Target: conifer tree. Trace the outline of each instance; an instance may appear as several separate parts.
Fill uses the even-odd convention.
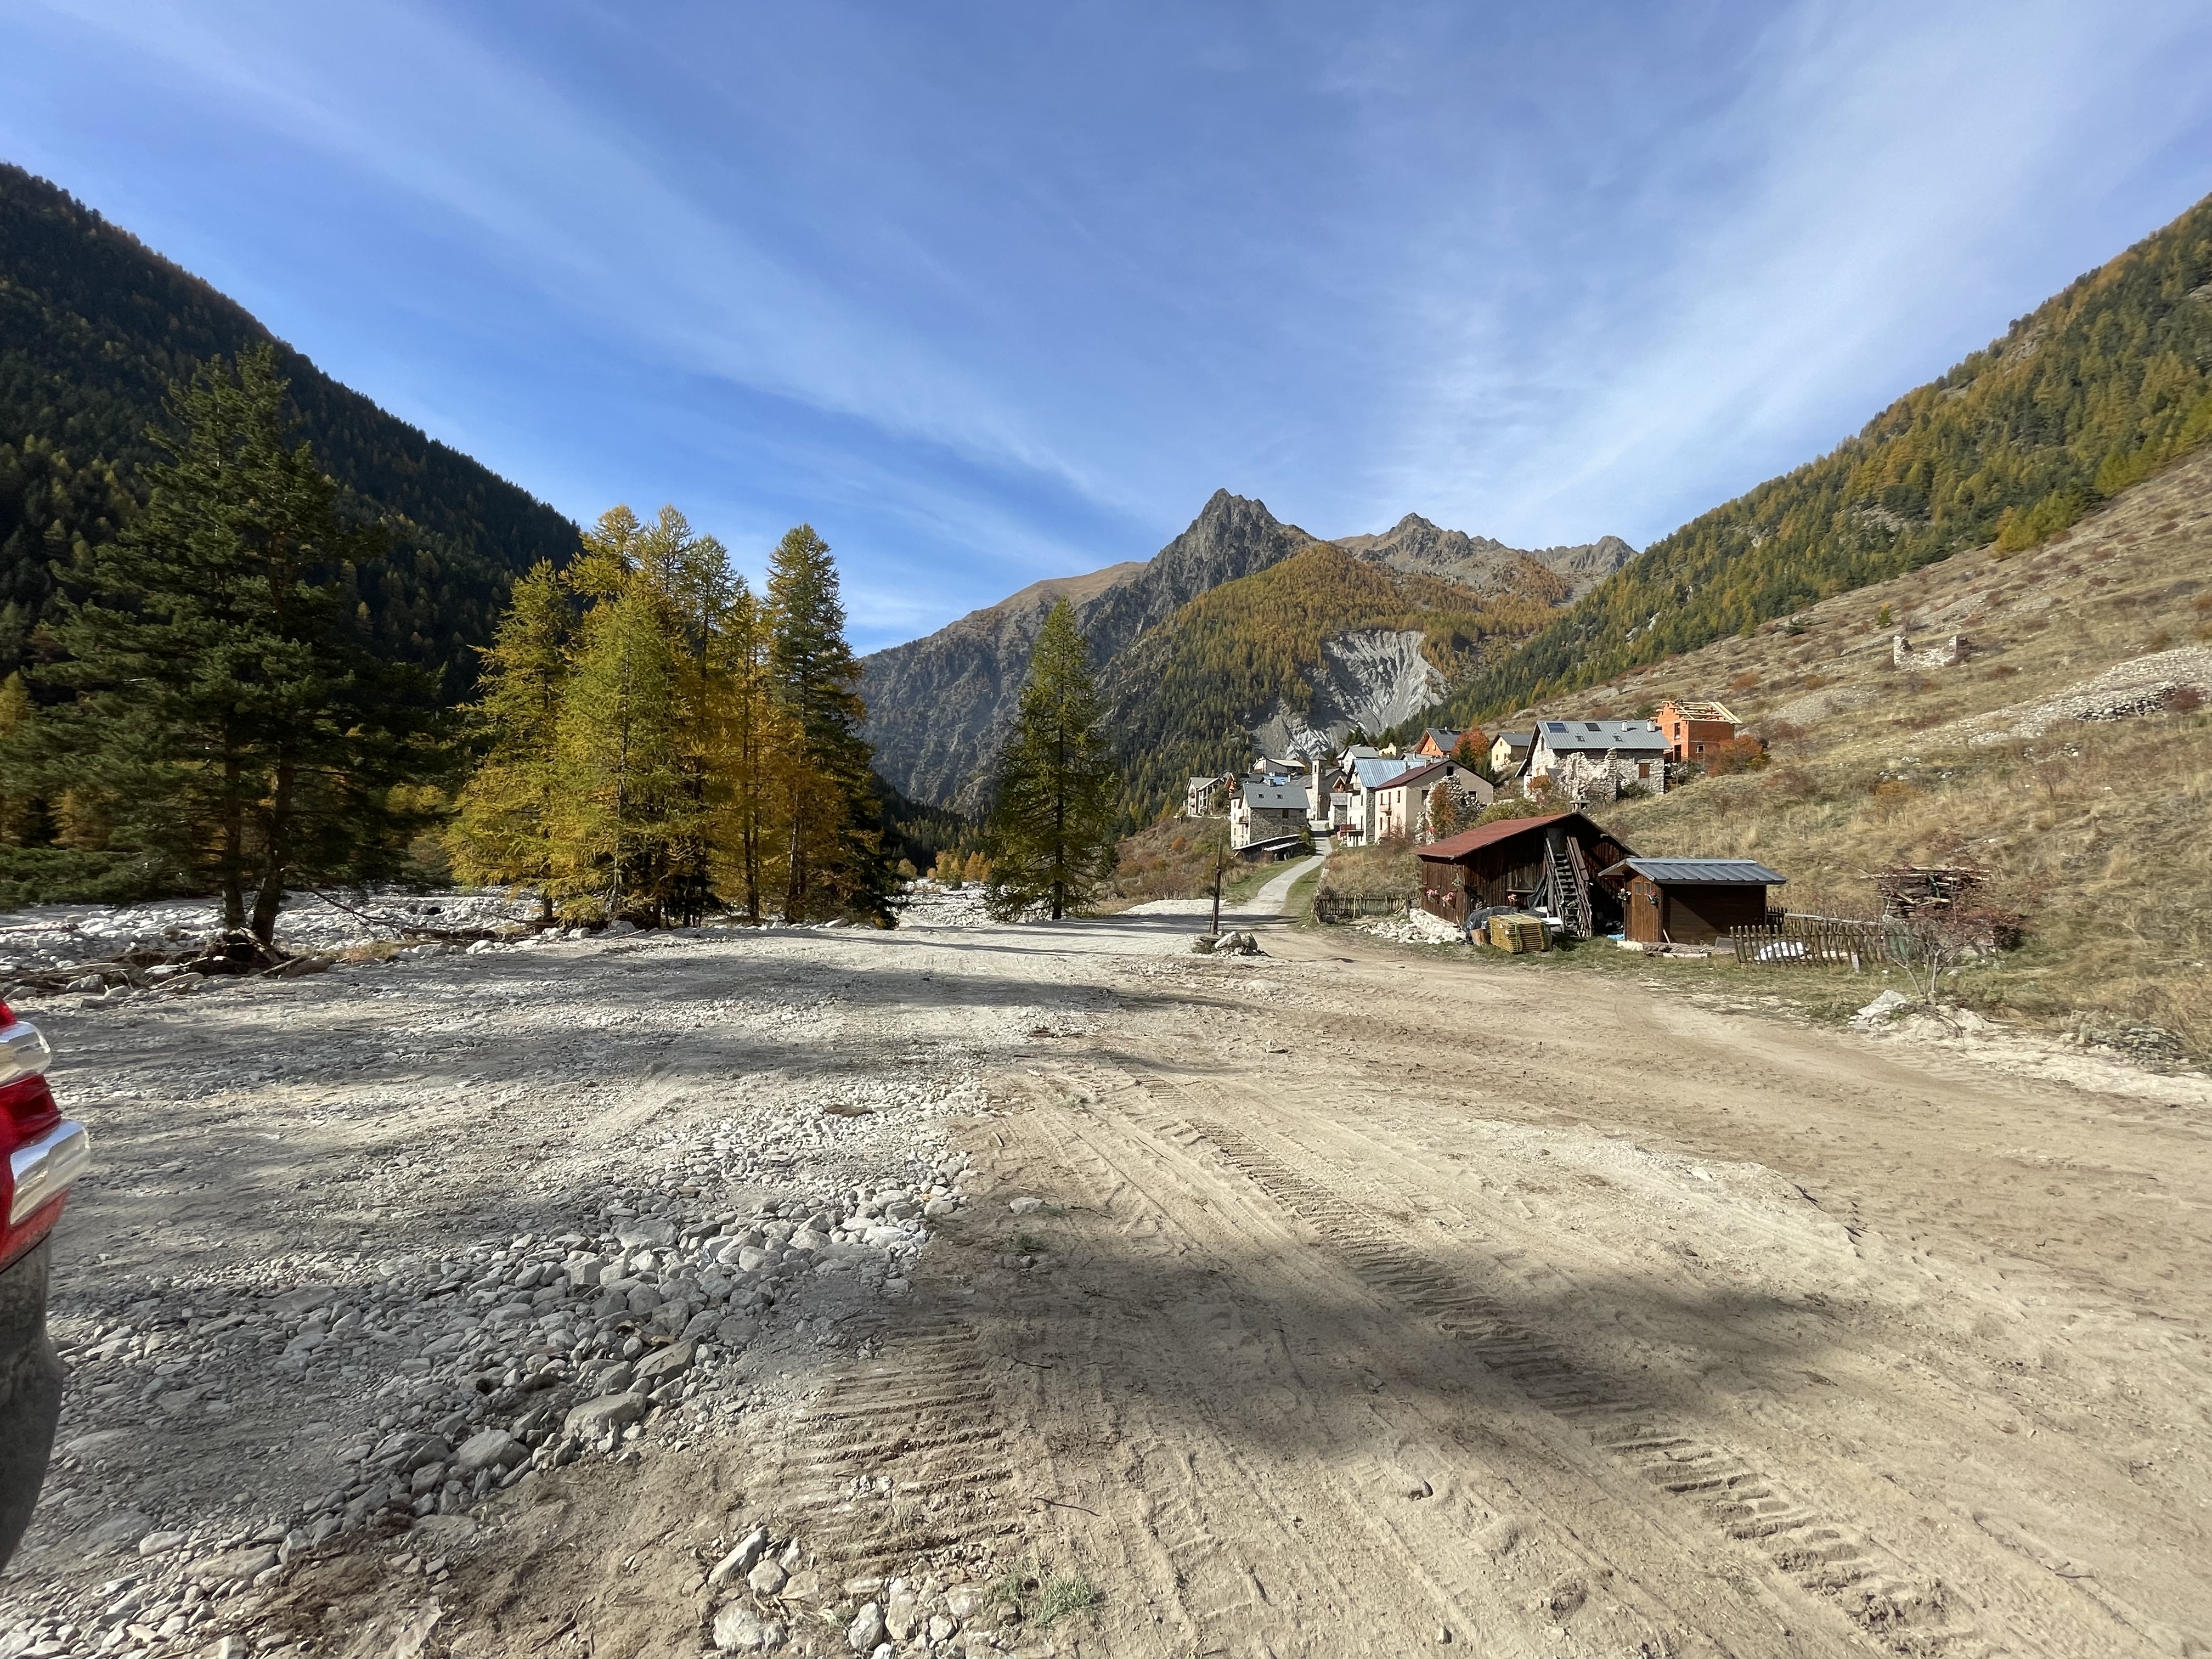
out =
[[[871,751],[859,732],[866,711],[856,690],[860,672],[847,640],[838,574],[829,548],[809,525],[800,525],[784,535],[771,557],[767,588],[769,670],[790,727],[791,747],[785,763],[777,769],[784,842],[785,917],[794,921],[830,908],[851,908],[885,919],[892,882],[882,852],[870,772]]]
[[[152,499],[118,539],[96,550],[82,602],[64,605],[56,636],[69,657],[46,675],[78,690],[76,702],[41,716],[46,763],[118,842],[154,854],[176,874],[220,891],[227,926],[246,926],[266,945],[288,882],[362,879],[394,869],[414,823],[392,806],[392,787],[433,775],[435,692],[425,675],[382,664],[354,637],[342,574],[375,550],[373,534],[343,522],[337,489],[305,442],[287,448],[286,386],[267,347],[210,362],[172,388],[168,408],[177,430],[153,434],[170,459],[149,470]]]
[[[782,843],[775,807],[787,792],[779,782],[778,765],[792,753],[790,725],[781,702],[774,694],[769,657],[769,628],[763,604],[738,574],[714,645],[714,660],[720,687],[717,743],[722,804],[719,843],[726,884],[750,921],[759,925]]]
[[[990,910],[1006,919],[1043,903],[1054,920],[1089,908],[1113,863],[1112,812],[1118,780],[1103,728],[1103,703],[1088,664],[1088,647],[1070,606],[1063,599],[1049,614],[1036,646],[1015,719],[1002,739],[995,770],[995,802],[988,832]]]
[[[678,705],[679,663],[667,607],[642,565],[646,531],[627,507],[607,512],[583,540],[583,551],[567,575],[570,585],[595,600],[581,621],[563,686],[556,726],[557,807],[553,827],[550,888],[559,898],[592,900],[611,921],[632,911],[658,921],[682,850],[677,843],[685,816]]]
[[[9,780],[27,777],[36,750],[35,710],[28,687],[20,672],[12,672],[0,681],[0,845],[27,845],[33,840],[33,820],[39,816],[37,798],[30,790],[13,785]]]
[[[468,712],[485,750],[478,769],[460,793],[459,814],[448,840],[457,875],[469,882],[538,885],[543,894],[553,870],[553,827],[560,785],[556,750],[568,653],[574,627],[567,589],[550,565],[541,561],[517,581],[491,647],[485,648],[477,701]]]
[[[680,790],[663,835],[667,866],[660,884],[659,907],[670,918],[692,925],[715,906],[713,864],[717,847],[716,822],[728,799],[728,757],[723,751],[729,684],[720,647],[730,621],[737,586],[724,546],[714,537],[696,534],[684,515],[670,504],[639,538],[640,579],[659,607],[673,652],[672,723]]]

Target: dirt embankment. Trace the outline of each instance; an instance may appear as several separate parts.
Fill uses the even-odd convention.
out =
[[[1972,1064],[1948,1051],[1692,1004],[1668,988],[1492,965],[1437,966],[1327,933],[1267,933],[1266,957],[1194,957],[1188,917],[1139,915],[1057,927],[957,926],[538,947],[125,1009],[43,1009],[104,1159],[60,1241],[57,1328],[77,1364],[67,1442],[28,1552],[0,1584],[0,1651],[195,1653],[233,1635],[257,1655],[793,1652],[1401,1655],[1443,1644],[1499,1654],[2176,1655],[2212,1638],[2203,1536],[2211,1123],[2196,1094],[2118,1093]]]
[[[2212,844],[2202,832],[2212,791],[2212,453],[2136,486],[2049,544],[2005,557],[1975,549],[1898,579],[1831,598],[1745,638],[1730,638],[1563,701],[1547,715],[1633,714],[1668,696],[1719,697],[1765,738],[1769,768],[1599,810],[1601,818],[1646,855],[1759,857],[1790,876],[1790,908],[1829,915],[1862,915],[1875,899],[1866,873],[1895,863],[1974,863],[1989,872],[1990,901],[2026,917],[2027,947],[1962,981],[1960,992],[1984,1012],[2212,1061]],[[1909,640],[1908,660],[1895,660],[1898,635]]]

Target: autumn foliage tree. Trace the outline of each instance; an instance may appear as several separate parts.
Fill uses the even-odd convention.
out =
[[[766,596],[756,594],[714,537],[698,534],[672,506],[647,523],[623,507],[602,515],[565,571],[541,568],[525,577],[483,665],[482,692],[471,712],[483,759],[462,793],[449,843],[465,878],[536,886],[564,914],[658,924],[692,922],[724,908],[762,921],[772,906],[790,920],[847,913],[885,921],[891,876],[881,853],[857,681],[830,549],[806,526],[791,532],[774,554]]]

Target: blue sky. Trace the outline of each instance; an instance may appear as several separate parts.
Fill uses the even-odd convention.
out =
[[[1036,579],[1151,554],[1224,484],[1321,535],[1382,528],[1408,511],[1524,546],[1656,535],[1832,443],[2053,291],[2212,191],[2212,7],[2141,3],[1428,5],[590,4],[14,0],[0,20],[0,155],[51,179],[236,298],[325,369],[578,517],[673,500],[753,568],[782,528],[809,519],[838,550],[860,645],[908,638]]]

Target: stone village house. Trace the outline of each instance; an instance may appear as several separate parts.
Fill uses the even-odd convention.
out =
[[[1614,801],[1626,788],[1636,787],[1654,795],[1665,793],[1668,743],[1656,722],[1650,720],[1539,720],[1519,779],[1522,793],[1533,793],[1537,779],[1548,779],[1555,799],[1576,806]]]
[[[1231,848],[1239,851],[1286,839],[1298,841],[1309,832],[1307,784],[1279,775],[1247,776],[1239,781],[1238,792],[1228,803]]]

